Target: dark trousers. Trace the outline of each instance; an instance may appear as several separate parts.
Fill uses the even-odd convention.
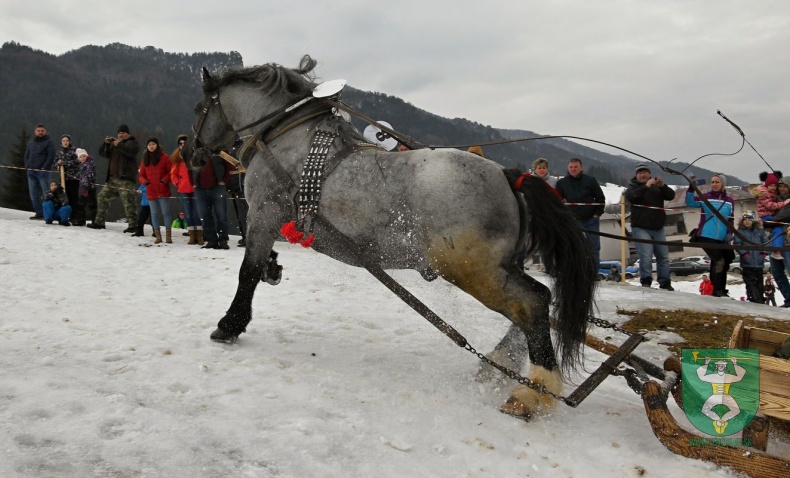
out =
[[[727,285],[727,273],[732,262],[735,256],[734,251],[721,249],[708,249],[703,246],[703,250],[710,258],[711,262],[709,274],[714,287],[713,296],[728,296]],[[698,237],[698,243],[719,244],[724,244],[724,241],[720,241],[704,237]]]
[[[144,226],[150,218],[151,214],[151,210],[149,205],[141,205],[137,215],[136,230],[135,232],[140,235],[144,235]]]
[[[87,221],[94,222],[97,210],[97,200],[96,189],[93,190],[89,190],[87,196],[78,195],[77,206],[75,212],[74,220],[78,224],[83,224]]]
[[[780,292],[784,299],[783,307],[790,307],[790,283],[786,274],[786,261],[790,260],[790,252],[783,252],[782,255],[785,260],[777,260],[770,257],[770,270],[777,288]]]
[[[68,199],[69,203],[73,208],[78,205],[79,197],[79,179],[66,179],[65,181],[64,190]]]
[[[227,207],[227,193],[224,185],[219,185],[211,189],[195,188],[195,194],[198,202],[198,206],[203,222],[204,239],[208,242],[227,242],[229,239],[228,230]]]
[[[747,267],[742,267],[742,275],[746,289],[747,299],[748,301],[758,303],[764,303],[764,293],[763,270],[762,268]]]

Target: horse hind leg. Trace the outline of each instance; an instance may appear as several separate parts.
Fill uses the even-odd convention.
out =
[[[549,316],[550,291],[547,287],[513,267],[499,266],[494,270],[479,268],[471,275],[462,274],[456,277],[451,273],[442,274],[490,309],[503,314],[522,332],[526,342],[526,350],[530,360],[529,380],[549,392],[559,395],[562,391],[562,379],[551,339]],[[557,402],[550,396],[524,385],[520,385],[511,391],[510,396],[501,409],[505,413],[528,419],[537,414],[548,414],[556,408]],[[489,357],[505,356],[519,369],[524,357],[524,341],[512,327]]]

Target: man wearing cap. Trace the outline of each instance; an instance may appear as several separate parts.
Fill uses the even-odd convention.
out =
[[[105,216],[113,198],[120,197],[125,211],[128,228],[123,232],[134,232],[137,220],[136,201],[136,183],[138,175],[137,158],[141,149],[135,137],[131,136],[127,125],[121,124],[117,130],[117,138],[107,136],[99,149],[99,155],[109,160],[105,186],[98,195],[96,220],[87,226],[94,229],[105,229]]]
[[[635,170],[635,176],[629,184],[625,192],[625,198],[632,204],[631,213],[631,229],[634,238],[638,239],[656,241],[666,241],[664,227],[666,216],[664,208],[664,202],[674,199],[675,192],[668,186],[664,182],[660,176],[652,177],[649,167],[645,164],[639,164]],[[635,246],[639,255],[640,281],[643,287],[652,287],[652,259],[655,255],[657,270],[657,280],[661,289],[672,291],[669,264],[669,251],[667,245],[662,245],[636,242]]]

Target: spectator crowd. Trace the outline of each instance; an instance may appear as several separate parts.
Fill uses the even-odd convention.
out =
[[[180,155],[188,137],[179,134],[176,147],[168,155],[156,137],[148,138],[142,146],[125,124],[118,125],[116,136],[107,136],[96,150],[107,166],[105,181],[97,194],[96,161],[85,148],[74,148],[70,134],[61,134],[59,147],[55,145],[43,124],[38,124],[24,154],[28,186],[34,214],[30,219],[52,224],[83,226],[97,230],[106,229],[106,216],[113,201],[118,198],[124,210],[127,227],[123,232],[136,237],[144,236],[144,225],[150,221],[155,244],[173,244],[173,229],[183,230],[189,244],[208,249],[229,249],[228,213],[227,200],[232,199],[241,234],[240,248],[246,245],[246,220],[248,207],[244,195],[244,170],[216,154],[200,168],[190,169]],[[774,292],[777,288],[785,299],[782,307],[790,307],[790,283],[787,277],[790,253],[781,251],[790,241],[785,223],[790,217],[790,177],[786,178],[778,171],[759,173],[761,183],[753,192],[757,200],[757,212],[745,211],[736,223],[734,216],[734,200],[726,193],[727,177],[716,173],[710,179],[710,190],[701,195],[692,183],[686,192],[686,206],[701,208],[699,225],[690,233],[690,241],[699,243],[711,260],[709,273],[704,276],[699,288],[701,295],[728,297],[727,274],[737,252],[749,302],[775,303]],[[674,192],[660,176],[653,177],[649,164],[639,164],[625,192],[625,198],[634,206],[631,219],[633,237],[646,242],[635,242],[640,259],[639,278],[642,286],[650,288],[653,281],[652,261],[655,257],[658,288],[672,292],[668,249],[664,229],[666,218],[664,202],[674,197]],[[558,180],[549,176],[549,162],[542,157],[533,162],[530,174],[544,179],[548,193],[554,194],[567,204],[585,234],[594,264],[600,264],[600,217],[604,212],[605,197],[597,179],[585,173],[581,158],[571,158],[567,164],[567,174]],[[180,199],[181,209],[174,217],[170,209],[172,188]],[[770,257],[770,274],[764,279],[763,266],[766,257]],[[468,152],[484,157],[482,148],[474,145]],[[620,279],[615,267],[607,276],[614,280]],[[743,249],[754,244],[765,246],[765,250]],[[60,181],[50,178],[57,170]]]

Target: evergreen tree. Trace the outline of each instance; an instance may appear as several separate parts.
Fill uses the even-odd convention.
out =
[[[29,191],[27,183],[27,176],[24,167],[24,155],[30,136],[24,126],[16,137],[16,139],[9,151],[10,166],[23,169],[17,169],[5,168],[5,186],[0,194],[0,206],[7,208],[22,210],[32,210],[32,206],[29,198]]]

